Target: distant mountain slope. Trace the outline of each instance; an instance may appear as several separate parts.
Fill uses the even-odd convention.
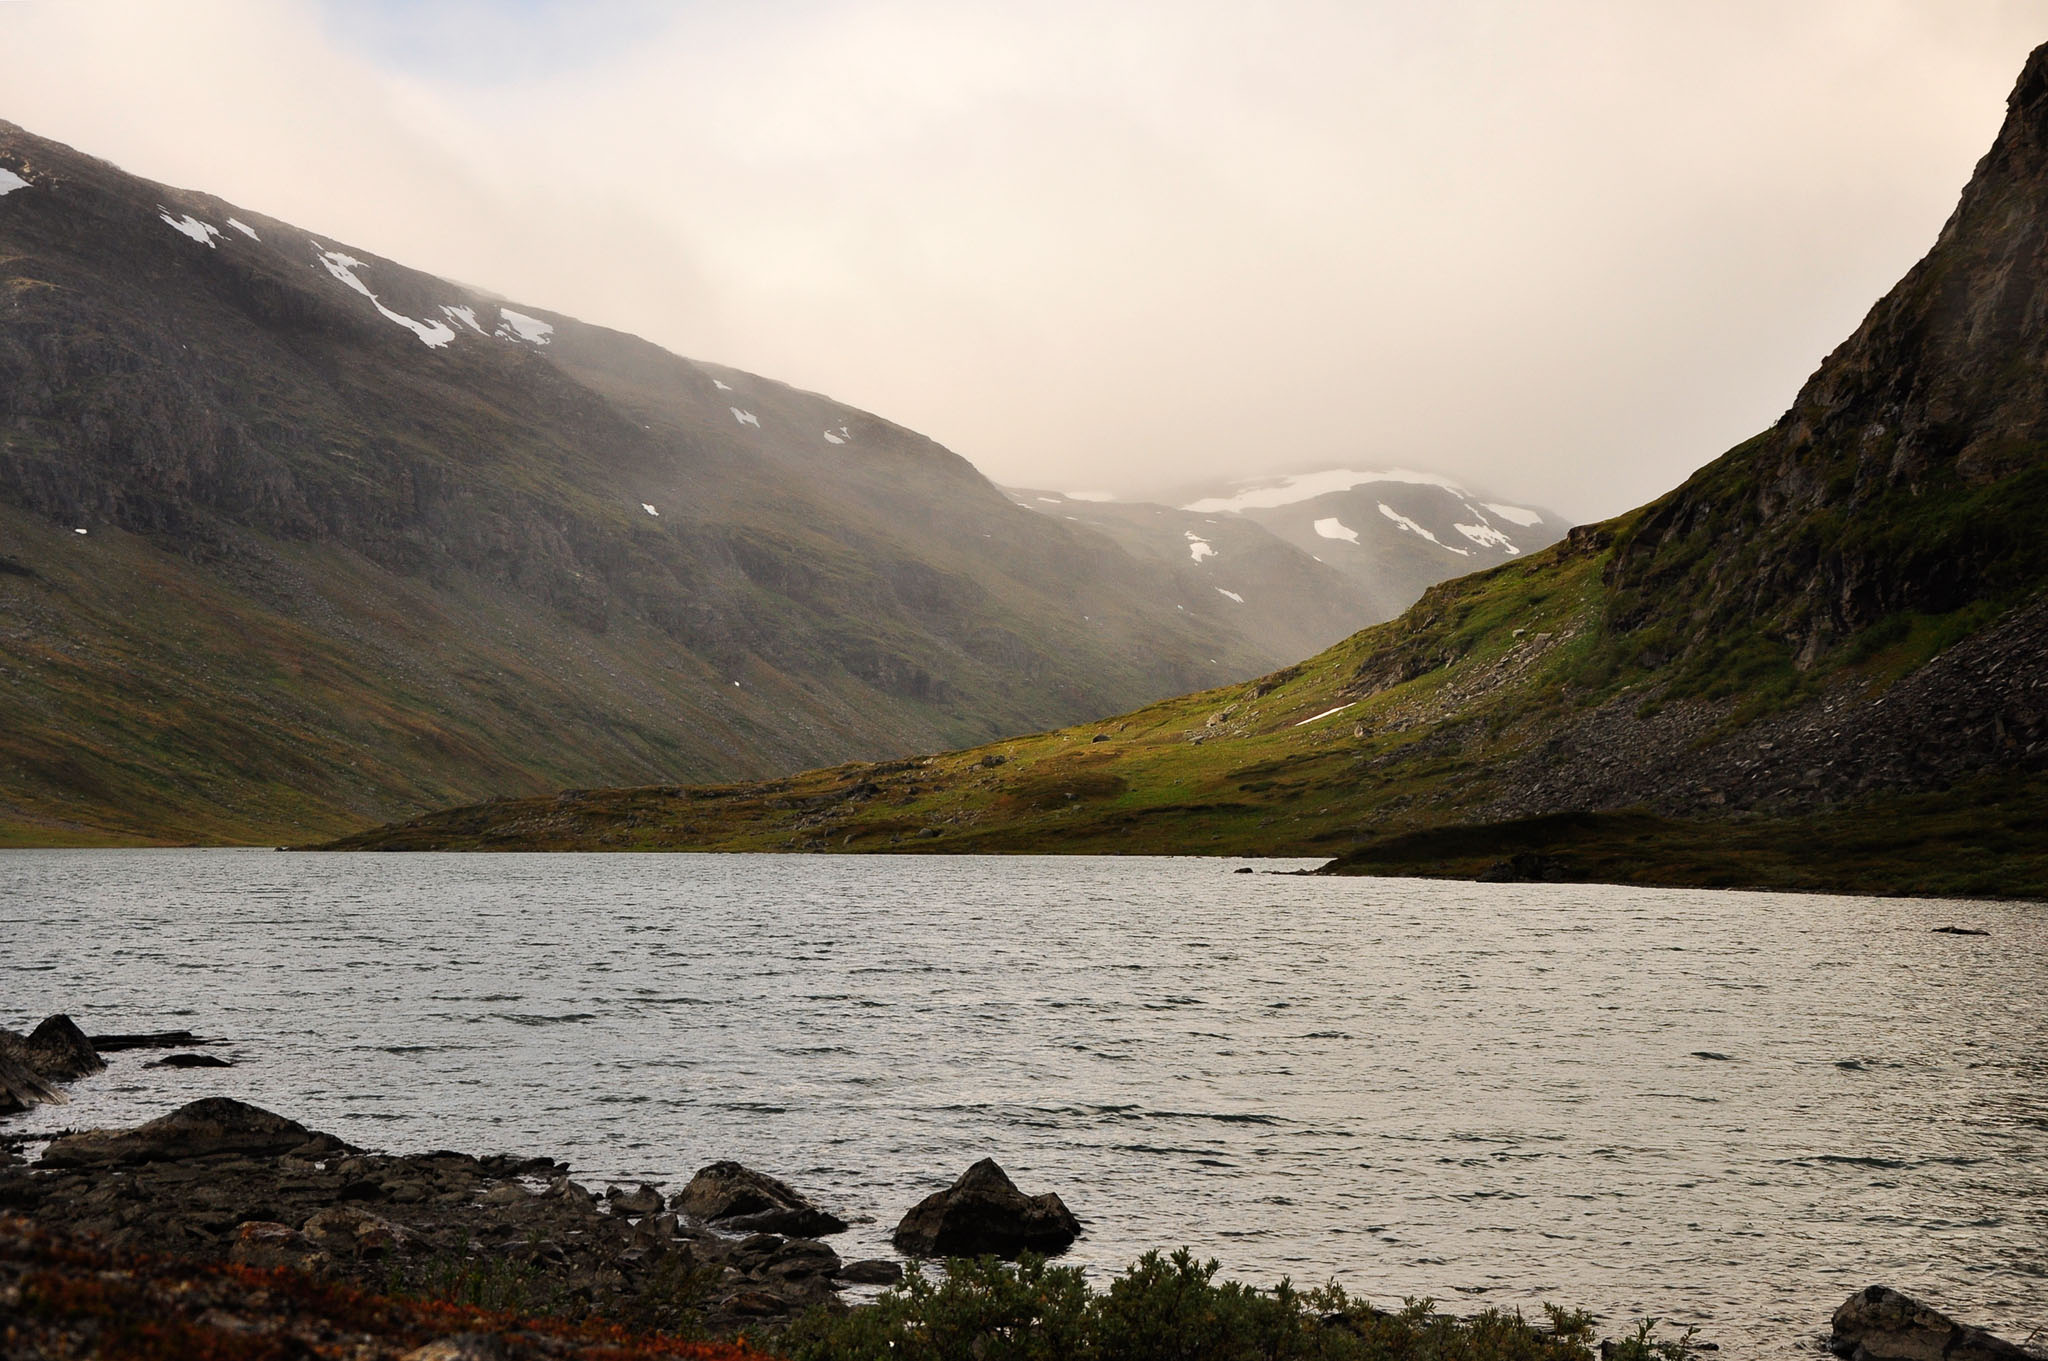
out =
[[[1256,521],[1240,515],[1198,515],[1173,507],[1147,502],[1077,499],[1060,492],[1012,488],[1009,494],[1023,507],[1104,533],[1136,558],[1169,570],[1179,586],[1178,607],[1199,617],[1217,617],[1220,626],[1236,629],[1281,658],[1321,649],[1366,624],[1390,616],[1377,605],[1379,592],[1281,539]]]
[[[1545,548],[1562,537],[1569,524],[1553,511],[1488,501],[1441,475],[1405,469],[1379,470],[1328,469],[1218,488],[1184,488],[1184,510],[1203,515],[1239,514],[1252,519],[1283,539],[1351,577],[1368,593],[1372,623],[1393,617],[1413,604],[1429,586]]]
[[[1171,504],[1031,489],[1011,489],[1010,495],[1024,507],[1101,530],[1135,555],[1171,565],[1188,592],[1190,609],[1214,610],[1218,600],[1242,607],[1238,623],[1261,643],[1292,657],[1321,649],[1363,625],[1391,619],[1413,604],[1430,585],[1548,546],[1561,538],[1567,525],[1554,512],[1483,501],[1442,476],[1400,469],[1380,472],[1335,469],[1225,486],[1182,486]]]
[[[1658,502],[1501,566],[1434,587],[1405,615],[1254,683],[1208,690],[1096,723],[920,761],[831,770],[749,787],[599,791],[554,804],[458,809],[356,840],[374,846],[681,846],[1085,850],[1332,854],[1348,871],[2048,897],[2048,478],[2048,46],[2032,54],[2011,98],[2007,121],[1931,251],[1824,363],[1776,426],[1718,459]]]
[[[452,800],[600,782],[733,778],[988,738],[1106,711],[1282,661],[1219,612],[1190,616],[1171,573],[1078,526],[1023,512],[952,452],[881,418],[764,378],[676,357],[638,339],[468,289],[214,198],[152,184],[5,123],[0,127],[0,839],[272,838],[339,830]]]

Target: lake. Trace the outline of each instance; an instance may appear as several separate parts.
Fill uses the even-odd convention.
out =
[[[2048,1321],[2048,915],[2037,905],[1236,874],[1237,862],[1190,858],[296,855],[257,851],[0,852],[0,1024],[21,1028],[62,1009],[90,1032],[183,1028],[221,1037],[229,1071],[148,1070],[134,1053],[8,1129],[40,1131],[140,1121],[201,1095],[232,1094],[376,1149],[541,1153],[566,1158],[589,1185],[646,1178],[677,1189],[699,1165],[728,1156],[780,1175],[860,1224],[836,1244],[847,1258],[879,1254],[902,1211],[984,1155],[996,1156],[1027,1193],[1056,1190],[1089,1228],[1069,1259],[1111,1271],[1149,1248],[1188,1245],[1242,1280],[1336,1281],[1376,1302],[1426,1295],[1455,1310],[1553,1301],[1595,1309],[1613,1335],[1642,1315],[1689,1323],[1735,1356],[1806,1350],[1851,1290],[1883,1281],[2017,1339]]]

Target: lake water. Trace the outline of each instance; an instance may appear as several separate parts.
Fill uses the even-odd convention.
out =
[[[1232,874],[1233,863],[1205,859],[664,856],[348,856],[135,851],[0,853],[0,1025],[66,1009],[89,1031],[185,1028],[223,1037],[228,1072],[149,1071],[134,1053],[13,1129],[134,1123],[202,1094],[236,1095],[373,1148],[541,1152],[568,1159],[587,1183],[646,1178],[677,1188],[698,1165],[730,1156],[781,1175],[861,1223],[838,1244],[844,1256],[877,1255],[900,1213],[981,1156],[995,1155],[1028,1193],[1055,1189],[1089,1226],[1072,1260],[1113,1270],[1148,1248],[1188,1245],[1243,1280],[1340,1283],[1380,1303],[1429,1294],[1451,1309],[1556,1301],[1595,1309],[1615,1334],[1640,1315],[1687,1322],[1735,1356],[1810,1350],[1835,1305],[1861,1285],[1885,1281],[2018,1338],[2048,1321],[2048,909],[2026,905]],[[1949,923],[1989,930],[1988,938],[1930,933]]]

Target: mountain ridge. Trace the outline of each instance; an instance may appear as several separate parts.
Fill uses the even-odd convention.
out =
[[[1336,856],[1334,870],[1879,892],[2048,896],[2048,544],[2037,531],[2048,505],[2048,46],[2029,56],[1999,134],[1934,245],[1806,382],[1784,417],[1654,502],[1506,564],[1433,586],[1404,615],[1251,683],[1201,691],[1095,723],[887,767],[839,768],[749,787],[587,791],[564,803],[450,811],[348,840],[354,846],[1153,851]]]
[[[1200,597],[1095,533],[1026,515],[952,450],[852,405],[453,283],[208,195],[151,183],[16,127],[0,130],[0,636],[0,841],[300,839],[467,798],[618,780],[730,778],[976,740],[1105,711],[1284,660],[1235,629],[1221,599]]]

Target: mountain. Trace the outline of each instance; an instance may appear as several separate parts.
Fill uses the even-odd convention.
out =
[[[602,782],[738,779],[1027,731],[1267,669],[1289,657],[1165,570],[1082,526],[1022,511],[955,453],[880,417],[754,374],[677,357],[637,338],[459,285],[207,195],[157,185],[3,123],[0,130],[0,841],[307,838],[462,800]]]
[[[1178,604],[1199,617],[1216,616],[1280,658],[1292,658],[1327,646],[1365,624],[1388,616],[1378,608],[1376,594],[1354,578],[1294,546],[1247,517],[1194,515],[1174,507],[1150,502],[1090,499],[1034,489],[1008,489],[1010,496],[1023,508],[1104,534],[1137,559],[1171,573],[1179,589]]]
[[[1167,563],[1196,598],[1211,590],[1221,599],[1246,607],[1247,627],[1259,642],[1294,657],[1326,646],[1361,626],[1392,618],[1414,603],[1429,585],[1548,546],[1562,536],[1567,525],[1553,512],[1483,501],[1440,475],[1404,470],[1377,472],[1332,469],[1226,486],[1184,486],[1169,502],[1117,500],[1101,494],[1009,489],[1020,505],[1104,532],[1134,555]]]
[[[554,805],[459,809],[358,839],[357,845],[879,847],[979,850],[1056,849],[1336,855],[1338,871],[2048,897],[2048,515],[2048,46],[2028,59],[1998,135],[1931,250],[1824,362],[1774,427],[1723,455],[1659,501],[1489,570],[1432,587],[1409,612],[1256,682],[1208,690],[1104,721],[936,757],[717,790],[599,790]]]

